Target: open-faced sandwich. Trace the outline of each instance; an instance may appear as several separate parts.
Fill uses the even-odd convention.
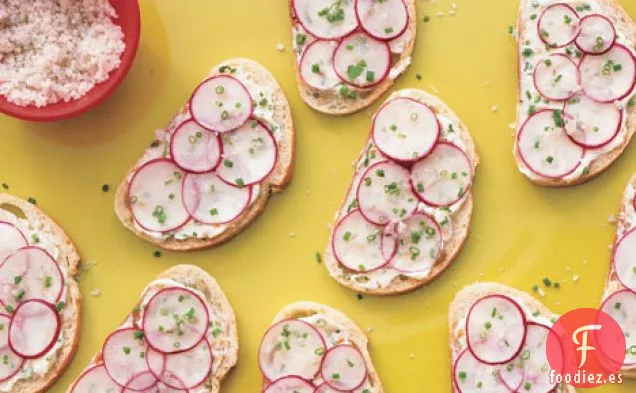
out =
[[[467,287],[458,293],[450,306],[449,315],[450,343],[452,362],[453,393],[499,393],[518,392],[541,393],[571,393],[576,390],[571,386],[555,383],[550,377],[551,368],[546,356],[546,345],[551,326],[555,323],[558,317],[533,297],[521,291],[496,283],[479,283]]]
[[[601,309],[612,317],[618,323],[625,334],[626,346],[626,355],[621,373],[626,377],[636,378],[636,236],[636,176],[633,176],[626,188],[618,215],[616,239],[612,255],[612,261],[607,281]]]
[[[0,194],[0,302],[2,309],[0,313],[0,391],[25,393],[46,392],[61,375],[70,362],[77,348],[79,338],[81,297],[75,277],[80,258],[74,244],[57,224],[34,204],[6,194]]]
[[[379,295],[399,294],[413,290],[433,280],[449,266],[458,254],[468,236],[473,206],[471,186],[475,169],[479,161],[472,138],[459,118],[439,99],[420,90],[408,89],[393,93],[374,116],[369,139],[355,165],[353,180],[342,205],[336,216],[329,244],[325,252],[325,263],[330,275],[341,284],[355,291]]]
[[[122,223],[137,236],[162,248],[178,251],[194,250],[213,246],[229,240],[243,230],[264,210],[271,193],[281,192],[291,181],[294,163],[295,135],[291,113],[286,97],[273,76],[259,64],[245,59],[231,59],[213,68],[207,79],[196,88],[190,98],[165,129],[159,130],[150,146],[128,173],[120,185],[115,200],[115,211]]]
[[[517,38],[519,49],[519,93],[516,135],[514,153],[519,170],[532,182],[544,186],[563,187],[582,183],[605,171],[624,151],[636,130],[636,92],[634,88],[636,81],[636,24],[615,0],[560,1],[556,0],[522,0],[517,29]]]
[[[389,89],[410,64],[415,42],[417,21],[415,0],[289,0],[297,73],[297,83],[303,100],[311,107],[321,112],[334,115],[343,115],[353,113],[370,105]]]
[[[380,379],[374,368],[368,349],[368,339],[358,326],[342,313],[326,306],[311,302],[298,302],[286,306],[275,318],[272,325],[265,334],[259,349],[259,366],[263,375],[263,393],[380,393],[384,392]]]
[[[178,265],[164,272],[145,288],[138,304],[121,325],[107,337],[101,350],[95,355],[87,368],[68,389],[69,393],[119,392],[124,393],[140,392],[147,393],[218,393],[223,379],[236,363],[238,355],[238,336],[234,312],[224,293],[216,281],[204,271],[194,266]]]

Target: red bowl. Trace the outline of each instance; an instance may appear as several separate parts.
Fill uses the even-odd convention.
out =
[[[140,36],[140,12],[137,0],[109,0],[119,16],[113,21],[120,26],[124,34],[124,40],[126,47],[122,55],[120,66],[112,72],[107,80],[95,86],[84,96],[78,99],[67,102],[60,102],[39,108],[32,106],[19,106],[7,101],[4,96],[0,96],[0,112],[20,119],[39,122],[63,120],[79,115],[97,106],[109,97],[123,81],[131,67],[137,52]]]

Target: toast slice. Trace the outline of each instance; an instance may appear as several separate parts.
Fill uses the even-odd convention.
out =
[[[431,282],[446,270],[458,256],[466,241],[470,229],[473,207],[473,199],[471,187],[467,186],[459,200],[446,207],[436,207],[420,202],[417,209],[423,212],[434,219],[443,236],[442,245],[437,257],[423,273],[403,274],[388,267],[369,272],[356,272],[346,267],[336,258],[333,247],[333,241],[338,225],[333,226],[330,243],[327,247],[324,254],[325,265],[330,275],[340,284],[354,291],[375,295],[398,295],[417,289]],[[438,143],[453,143],[461,148],[470,162],[472,174],[480,161],[473,141],[466,126],[456,114],[438,98],[421,90],[413,89],[405,89],[393,93],[387,100],[402,99],[414,100],[429,107],[442,124]],[[365,170],[374,163],[386,158],[376,146],[371,135],[354,168],[354,174],[352,183],[335,218],[336,224],[357,206],[356,188]]]
[[[0,221],[8,222],[14,225],[24,233],[29,246],[41,247],[54,256],[65,277],[65,293],[59,301],[64,303],[60,305],[60,318],[61,326],[59,336],[60,341],[47,353],[43,355],[51,358],[49,365],[42,373],[30,372],[29,370],[33,363],[44,360],[40,358],[24,361],[20,372],[8,379],[0,382],[0,389],[18,393],[35,393],[46,392],[59,378],[70,363],[76,351],[79,341],[79,336],[81,317],[81,295],[76,277],[80,257],[74,244],[59,225],[34,204],[5,193],[0,193]]]
[[[307,39],[312,36],[307,33],[295,15],[293,4],[294,0],[289,0],[289,5],[293,36],[293,43],[296,67],[296,78],[299,91],[302,98],[307,105],[316,110],[325,114],[341,116],[357,112],[371,105],[385,93],[405,71],[411,63],[416,38],[417,26],[416,4],[415,0],[403,0],[408,12],[408,23],[405,31],[391,44],[391,67],[389,73],[381,83],[369,88],[358,88],[342,82],[338,87],[325,90],[318,89],[309,85],[301,75],[299,64],[304,49],[310,44],[313,39]],[[347,87],[343,94],[339,88],[343,86]]]
[[[546,99],[546,94],[541,94],[533,78],[536,67],[542,62],[546,61],[548,55],[563,55],[572,60],[571,66],[572,70],[581,69],[581,59],[596,57],[596,54],[584,54],[580,49],[578,38],[566,45],[553,48],[542,43],[543,39],[549,40],[549,32],[539,27],[542,15],[548,7],[553,7],[558,3],[568,6],[572,15],[561,16],[572,23],[594,15],[602,17],[612,25],[616,33],[616,41],[614,45],[621,45],[627,52],[636,53],[636,24],[616,0],[593,0],[582,2],[570,0],[565,1],[553,0],[538,3],[531,0],[521,0],[516,32],[519,54],[518,71],[520,83],[518,99],[514,154],[517,165],[522,173],[532,182],[540,186],[555,187],[573,186],[587,182],[605,171],[625,150],[636,130],[636,92],[633,88],[623,97],[612,102],[618,106],[620,118],[608,115],[611,111],[610,104],[594,103],[594,99],[586,100],[589,91],[581,86],[572,91],[573,96],[566,99],[552,100]],[[569,120],[567,115],[561,120],[555,120],[556,127],[560,129],[559,123],[566,124],[563,134],[569,134],[572,143],[563,135],[560,147],[553,147],[563,153],[563,149],[582,157],[572,158],[573,165],[561,171],[540,169],[539,172],[530,168],[528,161],[536,167],[557,165],[559,159],[565,158],[562,154],[549,158],[550,154],[545,152],[547,163],[539,163],[533,158],[525,160],[520,152],[520,133],[531,114],[547,109],[564,111],[564,102],[576,111],[576,104],[580,103],[581,97],[594,107],[593,111],[598,111],[595,119],[589,119],[581,125]],[[596,131],[603,130],[603,125],[616,121],[618,129],[615,134],[593,142],[589,134],[589,129]],[[588,126],[587,137],[574,131],[574,126],[578,131]],[[582,115],[591,112],[581,110]],[[590,138],[585,142],[579,138]]]
[[[275,317],[270,328],[266,333],[265,338],[279,324],[299,319],[310,326],[310,338],[314,332],[323,337],[324,351],[314,353],[314,349],[310,348],[313,356],[320,355],[324,364],[325,355],[336,346],[350,346],[354,348],[365,363],[366,371],[366,377],[362,384],[351,390],[368,393],[383,393],[384,389],[379,376],[374,367],[368,348],[369,341],[366,335],[354,322],[341,312],[327,306],[313,302],[303,301],[290,304],[283,308]],[[326,382],[317,369],[313,379],[309,376],[306,380],[317,387]],[[275,348],[269,346],[263,341],[259,350],[259,357],[267,358]],[[263,383],[263,391],[267,392],[268,385],[274,382],[286,378],[282,377],[269,379],[264,376]],[[260,370],[265,374],[267,369],[259,359]],[[299,358],[291,358],[297,360],[293,365],[302,367],[302,361],[298,361]],[[294,328],[290,326],[291,336],[294,336]],[[312,374],[313,370],[309,371],[305,367],[305,372]],[[291,351],[296,348],[292,342]],[[355,361],[356,356],[352,356],[350,360]],[[287,370],[295,375],[299,375],[298,373]],[[316,362],[315,366],[323,366]],[[304,339],[308,339],[305,334]],[[286,349],[289,345],[284,345]],[[298,391],[304,393],[302,389]]]
[[[212,356],[211,370],[196,390],[202,392],[216,393],[220,391],[222,381],[237,363],[239,347],[237,327],[235,315],[231,305],[222,289],[214,278],[198,267],[190,265],[177,265],[167,270],[161,274],[145,288],[140,300],[121,326],[117,328],[116,332],[122,329],[141,329],[139,322],[143,314],[148,312],[149,300],[156,294],[165,289],[184,289],[198,295],[206,305],[210,319],[203,341],[208,340]],[[81,376],[68,388],[67,392],[73,392],[76,386],[89,371],[104,364],[104,353],[101,349],[93,358]],[[209,357],[192,357],[189,362],[181,363],[191,367],[196,364],[199,368],[203,368],[211,358]],[[141,356],[150,356],[151,349],[147,349]],[[148,335],[144,333],[141,339],[146,343]],[[118,386],[115,382],[109,381],[114,386]],[[182,302],[181,295],[178,303]],[[184,373],[195,372],[190,370]]]
[[[127,173],[117,190],[114,203],[115,213],[125,227],[142,239],[164,249],[176,251],[191,251],[215,246],[231,240],[255,220],[264,209],[271,194],[282,192],[291,182],[295,160],[295,131],[289,103],[283,91],[273,76],[262,65],[248,59],[236,58],[228,60],[213,68],[205,79],[220,75],[231,75],[248,86],[256,108],[260,108],[260,112],[254,111],[253,116],[257,119],[268,124],[276,138],[277,158],[275,166],[268,176],[253,187],[248,207],[230,222],[223,224],[209,225],[190,222],[173,232],[156,233],[143,229],[134,219],[128,194],[130,183],[135,171],[148,160],[168,155],[170,137],[181,123],[190,118],[189,101],[182,107],[164,130],[158,130],[157,134],[144,155]],[[268,109],[271,113],[268,120],[261,117]]]
[[[473,304],[482,298],[493,295],[503,295],[512,299],[521,305],[529,321],[537,322],[546,325],[550,325],[559,317],[540,302],[525,292],[497,283],[488,282],[486,283],[477,283],[466,287],[457,293],[449,308],[449,343],[451,354],[451,358],[453,366],[459,355],[467,348],[466,343],[466,318]],[[556,386],[555,393],[572,393],[576,391],[574,387],[564,384]],[[453,381],[453,392],[458,392],[456,385]],[[451,371],[451,377],[454,381],[454,371]]]

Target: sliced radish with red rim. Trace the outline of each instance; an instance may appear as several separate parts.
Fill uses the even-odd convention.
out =
[[[0,314],[0,358],[3,362],[0,362],[0,382],[8,379],[15,375],[21,369],[24,359],[15,353],[9,346],[9,328],[11,321],[11,317],[5,314]]]
[[[161,381],[165,384],[173,388],[179,389],[186,388],[190,389],[198,386],[204,382],[209,375],[212,369],[213,358],[210,345],[207,339],[203,338],[199,343],[192,348],[184,352],[166,355],[164,371],[163,370]],[[175,385],[173,381],[180,381]]]
[[[555,54],[547,57],[538,63],[534,71],[533,78],[536,89],[545,97],[551,100],[560,101],[566,100],[572,97],[580,89],[580,77],[578,68],[575,62],[564,54]]]
[[[11,253],[16,250],[23,247],[27,246],[28,242],[24,234],[13,224],[4,221],[0,221],[0,263]]]
[[[287,376],[274,381],[263,390],[263,393],[313,393],[315,388],[311,382],[300,377],[296,376]]]
[[[576,40],[576,45],[582,52],[590,54],[601,54],[607,52],[614,44],[616,40],[616,31],[613,23],[606,16],[598,14],[584,16],[580,22],[580,32]]]
[[[367,220],[378,225],[382,225],[403,220],[411,216],[416,209],[418,202],[410,187],[408,170],[393,162],[383,161],[372,165],[365,171],[357,188],[357,200],[360,211]]]
[[[636,365],[636,313],[633,311],[636,310],[636,293],[629,290],[621,290],[610,295],[603,303],[601,310],[611,316],[619,325],[625,334],[626,346],[626,356],[623,364],[628,367]]]
[[[358,26],[358,22],[355,15],[354,4],[354,0],[292,0],[292,6],[296,17],[304,29],[308,31],[313,36],[324,39],[334,39],[343,37],[355,30]]]
[[[584,153],[584,149],[569,138],[564,129],[565,122],[562,110],[540,110],[527,119],[518,134],[517,148],[521,158],[530,170],[541,176],[549,178],[558,178],[566,176],[572,173],[580,166]]]
[[[636,228],[630,230],[619,239],[614,249],[613,256],[613,266],[617,277],[624,286],[632,291],[636,292]]]
[[[439,142],[431,153],[416,163],[411,169],[410,178],[413,190],[423,202],[434,207],[449,206],[458,201],[468,192],[472,181],[473,167],[466,153],[456,145],[446,142]]]
[[[237,130],[222,135],[223,153],[222,160],[216,171],[219,177],[230,184],[241,187],[257,183],[263,180],[274,170],[278,155],[278,150],[276,141],[268,127],[262,122],[255,120],[250,120]]]
[[[435,220],[431,217],[423,213],[416,213],[402,223],[396,225],[397,231],[397,239],[398,247],[396,255],[390,262],[392,267],[401,272],[410,273],[424,273],[428,272],[439,258],[442,248],[442,236],[441,229]]]
[[[326,345],[324,339],[317,329],[310,324],[301,320],[290,319],[279,322],[269,328],[262,340],[259,350],[259,367],[267,380],[273,381],[282,377],[295,376],[311,380],[317,375],[321,365],[321,361],[326,351]]]
[[[397,245],[395,237],[386,232],[386,227],[369,222],[358,210],[353,210],[340,220],[333,234],[332,243],[334,255],[338,261],[348,269],[359,272],[367,272],[376,270],[386,265],[394,255]]]
[[[468,350],[464,350],[458,357],[455,362],[453,372],[454,383],[457,389],[461,393],[509,393],[510,391],[502,381],[498,378],[496,366],[485,364],[481,362]]]
[[[355,0],[355,8],[357,18],[362,29],[368,34],[376,39],[388,41],[402,35],[408,26],[409,18],[408,10],[403,0]]]
[[[193,118],[198,124],[207,129],[221,133],[235,130],[245,123],[251,115],[253,110],[253,100],[248,90],[242,82],[232,76],[226,75],[220,75],[209,78],[199,85],[195,90],[190,100],[190,111]]]
[[[334,55],[334,68],[336,73],[343,82],[362,88],[368,88],[377,85],[385,79],[389,72],[391,64],[391,55],[388,43],[374,38],[363,32],[355,32],[342,40],[336,49]]]
[[[199,295],[187,288],[169,287],[161,290],[152,296],[147,305],[143,315],[143,328],[145,339],[152,348],[163,353],[171,353],[182,352],[192,348],[198,344],[207,332],[209,320],[209,313],[206,305]]]
[[[551,365],[548,361],[546,351],[546,347],[549,335],[552,334],[549,327],[534,323],[528,323],[525,342],[523,347],[515,362],[517,367],[523,368],[523,379],[519,391],[534,393],[547,393],[552,392],[557,385],[556,381],[551,381]],[[559,376],[563,370],[561,366],[557,366],[558,369],[553,371]],[[553,364],[556,360],[557,359],[553,359]]]
[[[585,55],[579,65],[582,81],[583,92],[593,99],[600,102],[608,102],[620,100],[626,97],[634,90],[634,86],[636,82],[636,61],[631,50],[622,45],[616,44],[607,52],[601,55]]]
[[[202,173],[214,170],[220,161],[221,155],[221,144],[218,136],[215,132],[205,129],[191,119],[184,122],[177,128],[172,137],[170,145],[171,155],[176,164],[184,170],[195,173]]]
[[[563,3],[556,3],[546,8],[539,20],[537,28],[540,38],[548,45],[552,47],[563,47],[573,42],[576,38],[579,32],[579,26],[580,22],[578,14],[570,5]]]
[[[389,101],[379,109],[373,120],[372,133],[373,141],[382,153],[398,161],[412,161],[423,157],[430,153],[438,141],[440,133],[440,123],[431,108],[415,100],[408,98],[397,98]]]
[[[361,386],[365,382],[367,375],[367,369],[365,360],[360,351],[352,345],[338,345],[328,350],[324,357],[321,368],[321,374],[326,383],[333,388],[342,391],[346,391],[353,390]]]
[[[184,173],[172,160],[160,158],[143,164],[134,174],[129,186],[129,198],[131,210],[136,222],[143,228],[149,231],[162,232],[176,230],[185,224],[190,217],[182,202],[182,185]]]
[[[8,341],[10,349],[19,356],[26,359],[32,359],[37,358],[45,354],[53,347],[59,336],[61,327],[60,317],[54,306],[41,300],[34,299],[23,302],[15,309],[9,326]]]
[[[142,331],[136,328],[126,328],[117,330],[109,335],[102,347],[102,356],[106,370],[112,379],[121,386],[126,386],[132,390],[144,390],[154,385],[157,380],[148,369],[148,365],[145,356],[148,351],[148,345],[145,339]]]
[[[475,357],[485,364],[505,364],[517,356],[524,343],[526,335],[526,317],[518,303],[505,295],[490,295],[482,298],[473,304],[468,313],[466,324],[466,334],[468,347]]]
[[[584,147],[591,148],[596,148],[604,146],[613,140],[621,129],[623,113],[622,109],[613,103],[600,103],[584,95],[579,95],[571,99],[565,104],[564,111],[565,130],[568,136],[576,143]]]
[[[329,90],[337,86],[341,82],[333,67],[333,60],[334,52],[338,44],[338,41],[326,40],[315,40],[306,47],[300,59],[300,73],[304,81],[312,87],[321,90]]]
[[[196,220],[202,223],[209,224],[223,224],[233,221],[243,213],[249,205],[251,199],[252,187],[246,187],[241,188],[228,184],[220,179],[215,173],[208,173],[206,174],[189,174],[185,176],[183,191],[183,199],[184,205],[189,214]]]
[[[83,372],[71,389],[71,393],[113,393],[121,391],[122,387],[115,382],[108,374],[103,364],[101,364],[90,368]]]

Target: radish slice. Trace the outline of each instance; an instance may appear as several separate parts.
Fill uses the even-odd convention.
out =
[[[636,310],[636,293],[629,290],[621,290],[610,295],[603,303],[601,310],[611,316],[619,325],[625,334],[626,346],[626,357],[624,361],[624,366],[631,366],[636,365],[636,313],[633,312]]]
[[[597,14],[588,15],[581,19],[580,24],[580,32],[576,40],[576,45],[582,52],[590,54],[601,54],[607,52],[614,44],[616,40],[616,31],[612,22],[605,16]]]
[[[355,15],[354,4],[354,0],[293,0],[292,4],[295,16],[302,25],[302,27],[315,37],[325,39],[334,39],[343,37],[355,30],[358,26],[358,22]]]
[[[402,223],[395,225],[398,229],[398,248],[396,256],[391,261],[391,266],[400,272],[411,273],[425,273],[430,271],[432,267],[439,258],[442,250],[442,236],[441,229],[435,220],[431,217],[423,213],[415,213],[413,216],[407,219]]]
[[[111,393],[120,392],[122,388],[110,377],[105,368],[104,365],[97,365],[86,370],[78,379],[71,389],[71,393]]]
[[[408,98],[396,98],[383,105],[376,114],[373,121],[372,132],[373,141],[382,153],[398,161],[412,161],[423,157],[430,153],[438,141],[440,133],[440,124],[434,112],[427,106],[415,100]]]
[[[209,320],[209,313],[206,305],[199,295],[186,288],[168,287],[157,292],[149,301],[143,316],[143,327],[144,335],[149,345],[154,349],[163,353],[173,353],[187,351],[199,343],[207,331]]]
[[[502,382],[498,377],[496,366],[489,365],[482,363],[467,349],[459,355],[455,362],[453,373],[455,386],[460,393],[509,393],[510,391]]]
[[[551,100],[560,101],[566,100],[570,98],[579,90],[580,82],[580,77],[577,65],[567,56],[563,54],[548,55],[548,57],[538,63],[534,71],[533,79],[536,89],[545,97]]]
[[[525,342],[523,347],[515,362],[515,367],[519,367],[523,369],[523,379],[519,391],[534,393],[548,393],[553,391],[557,384],[551,381],[550,375],[552,370],[546,354],[546,345],[549,335],[552,334],[549,327],[533,323],[528,323]],[[558,376],[563,370],[560,365],[558,370],[554,370]]]
[[[59,315],[53,306],[41,300],[33,300],[24,301],[15,309],[9,326],[8,341],[10,349],[21,357],[27,359],[35,359],[47,353],[54,345],[59,335],[61,327],[61,323]]]
[[[187,171],[197,173],[201,173],[211,171],[217,166],[220,161],[221,155],[221,145],[217,134],[202,127],[192,120],[187,120],[179,126],[172,136],[170,146],[172,158],[178,166]]]
[[[311,382],[297,376],[288,376],[279,379],[273,382],[263,390],[263,393],[314,393],[314,387]]]
[[[166,355],[164,375],[167,373],[170,377],[168,378],[162,378],[162,382],[170,387],[178,389],[187,388],[189,389],[198,386],[206,380],[212,369],[213,358],[210,345],[205,336],[199,343],[189,350],[184,352]],[[180,381],[175,386],[174,381]]]
[[[563,127],[564,121],[561,110],[542,110],[528,118],[518,134],[517,146],[520,156],[528,168],[539,175],[550,178],[557,178],[565,176],[573,172],[580,166],[585,149],[573,142],[567,135]]]
[[[157,380],[148,370],[148,365],[145,359],[145,355],[148,351],[148,347],[142,331],[135,328],[126,328],[117,330],[109,335],[102,347],[102,356],[106,370],[111,378],[117,383],[122,386],[126,386],[134,390],[144,390],[154,385]]]
[[[355,32],[342,40],[336,49],[334,55],[334,70],[342,81],[357,87],[364,88],[368,88],[377,85],[385,79],[390,69],[391,57],[390,49],[388,43],[376,39],[362,32]]]
[[[15,375],[21,369],[24,359],[11,350],[9,346],[9,333],[8,333],[11,320],[11,317],[5,314],[0,314],[0,359],[4,359],[0,363],[0,382],[8,379]]]
[[[27,246],[28,242],[26,238],[22,232],[14,225],[10,223],[4,221],[0,221],[0,262],[4,261],[4,260],[9,254],[18,249]]]
[[[565,130],[568,136],[576,143],[584,147],[595,148],[602,147],[613,140],[620,130],[622,123],[623,112],[618,106],[613,103],[600,103],[584,95],[579,95],[570,100],[565,104],[564,111]]]
[[[209,224],[223,224],[233,221],[243,213],[249,205],[251,198],[251,187],[240,188],[230,185],[223,181],[215,173],[208,173],[206,174],[189,174],[185,176],[183,191],[183,199],[185,208],[194,219],[202,223]]]
[[[411,182],[413,189],[421,200],[427,204],[436,207],[449,206],[458,201],[466,194],[470,187],[472,181],[473,169],[471,162],[465,152],[455,145],[447,142],[439,142],[430,154],[416,163],[411,170]]]
[[[172,388],[161,382],[155,382],[155,384],[147,388],[143,389],[137,389],[132,387],[138,386],[144,383],[148,379],[152,378],[152,374],[147,371],[136,375],[130,380],[128,384],[121,389],[121,393],[173,393],[188,392],[188,390],[184,388]],[[170,376],[171,383],[175,385],[182,385],[176,377]]]
[[[274,169],[278,155],[276,140],[267,126],[259,121],[251,120],[237,130],[222,135],[223,151],[222,161],[216,171],[223,180],[233,185],[242,187],[260,182],[268,176]]]
[[[357,210],[353,210],[339,221],[333,234],[332,242],[334,254],[337,260],[348,269],[359,272],[367,272],[376,270],[386,265],[394,254],[397,246],[396,238],[385,233],[385,228],[379,225],[367,221],[361,213]]]
[[[333,60],[334,52],[338,44],[338,41],[320,40],[315,40],[306,47],[300,59],[300,73],[304,81],[312,87],[321,90],[329,90],[337,86],[341,82],[333,67]]]
[[[129,199],[132,212],[136,222],[143,228],[149,231],[160,232],[175,230],[184,225],[190,217],[182,202],[182,179],[185,173],[172,160],[160,158],[143,164],[136,172],[131,180],[129,188]]]
[[[262,340],[259,350],[259,367],[267,380],[273,381],[282,377],[295,376],[310,380],[314,378],[320,369],[321,361],[326,350],[326,345],[322,336],[312,325],[301,320],[290,319],[279,322],[269,328]]]
[[[576,11],[569,5],[562,3],[558,3],[547,7],[541,16],[538,23],[538,33],[541,39],[548,45],[552,47],[562,47],[570,44],[575,40],[579,32],[579,17]]]
[[[409,184],[409,174],[408,170],[395,163],[388,161],[382,161],[370,166],[363,174],[357,190],[357,199],[360,211],[367,220],[378,225],[384,225],[406,219],[411,216],[417,207],[417,198],[413,193]]]
[[[50,254],[38,247],[29,246],[22,248],[10,255],[0,267],[0,300],[4,306],[10,306],[14,308],[21,302],[33,299],[39,299],[55,305],[62,296],[64,285],[64,278],[60,267]]]
[[[238,128],[246,122],[251,115],[253,110],[253,102],[249,92],[245,85],[237,79],[228,75],[219,75],[210,78],[200,84],[195,90],[190,100],[190,111],[193,118],[198,124],[205,128],[221,133],[231,131]]]
[[[409,18],[407,7],[403,0],[355,0],[356,14],[361,28],[368,34],[376,39],[388,41],[401,35],[407,29]]]
[[[627,288],[636,292],[636,229],[632,229],[624,234],[615,246],[613,257],[613,266],[616,274],[621,283]]]
[[[321,368],[321,375],[327,384],[336,390],[345,391],[353,390],[359,387],[366,381],[367,371],[366,363],[364,358],[358,349],[351,345],[338,345],[328,350],[324,357]]]
[[[473,304],[469,311],[466,323],[466,334],[468,347],[475,357],[484,363],[491,364],[504,364],[515,358],[521,349],[526,335],[526,318],[520,306],[509,297],[501,295],[490,295],[482,298]]]
[[[600,55],[587,55],[583,57],[579,66],[582,79],[582,86],[585,93],[594,100],[602,102],[609,102],[622,99],[626,97],[633,91],[636,80],[636,61],[631,51],[626,47],[622,45],[616,44],[607,53]]]

